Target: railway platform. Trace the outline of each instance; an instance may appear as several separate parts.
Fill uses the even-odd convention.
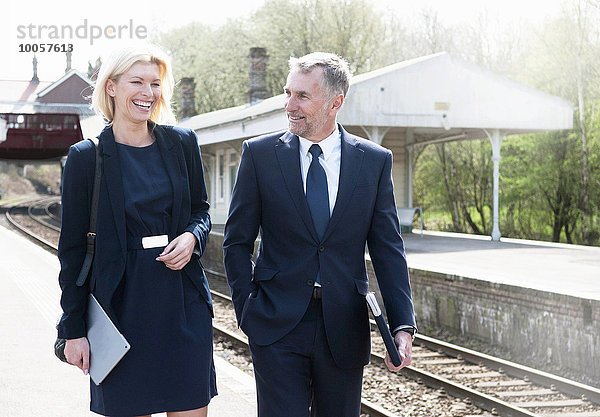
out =
[[[0,417],[42,416],[47,417],[69,417],[96,416],[89,409],[89,386],[88,377],[83,376],[77,368],[60,363],[54,356],[52,346],[56,333],[54,326],[60,313],[59,300],[60,292],[57,281],[59,263],[56,257],[15,232],[0,225],[0,328],[4,332],[0,342]],[[223,417],[243,417],[256,415],[254,379],[215,354],[219,395],[213,399],[209,407],[209,415]]]
[[[517,239],[503,238],[499,241],[491,241],[490,237],[452,233],[425,231],[423,236],[412,232],[404,235],[408,266],[412,268],[484,280],[496,283],[529,288],[586,299],[600,300],[600,247],[596,247]]]

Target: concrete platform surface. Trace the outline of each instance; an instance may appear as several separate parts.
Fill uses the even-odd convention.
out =
[[[461,276],[573,296],[586,299],[600,300],[600,247],[594,247],[515,239],[501,238],[501,242],[491,241],[490,237],[426,231],[422,237],[417,233],[404,234],[408,266],[412,268]]]
[[[57,258],[24,238],[19,234],[0,226],[0,328],[3,332],[0,341],[0,417],[77,417],[98,415],[89,411],[89,381],[77,368],[63,364],[54,357],[53,345],[56,335],[54,326],[60,313],[59,300],[60,293],[57,281],[59,266]],[[209,406],[209,415],[223,417],[248,417],[256,415],[254,379],[215,355],[215,362],[219,395],[212,400]]]

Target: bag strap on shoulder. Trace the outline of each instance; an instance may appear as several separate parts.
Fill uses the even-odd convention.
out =
[[[100,184],[102,173],[102,157],[98,138],[92,138],[94,139],[89,139],[94,145],[96,155],[95,156],[95,170],[93,190],[90,214],[89,230],[87,234],[87,244],[86,253],[82,267],[76,282],[76,286],[83,286],[87,280],[94,256],[95,250],[96,228],[97,213],[100,188]]]

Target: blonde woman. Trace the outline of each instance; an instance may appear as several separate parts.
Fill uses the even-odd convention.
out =
[[[149,47],[124,49],[113,54],[101,67],[92,98],[92,104],[97,114],[105,119],[107,124],[98,137],[103,159],[103,170],[98,208],[96,250],[92,271],[86,285],[78,288],[75,282],[85,255],[96,152],[91,141],[83,141],[71,146],[64,172],[62,204],[62,228],[59,245],[61,302],[64,313],[58,326],[59,337],[67,338],[65,354],[69,363],[78,366],[86,375],[89,367],[89,347],[86,337],[85,315],[87,295],[91,290],[131,345],[131,349],[98,387],[91,381],[91,410],[99,414],[115,417],[146,416],[165,411],[168,416],[194,417],[207,415],[207,405],[216,392],[212,345],[212,303],[206,278],[200,260],[211,225],[201,157],[194,131],[162,124],[174,121],[170,104],[173,88],[173,79],[168,58],[160,51]],[[145,237],[153,236],[150,245]]]

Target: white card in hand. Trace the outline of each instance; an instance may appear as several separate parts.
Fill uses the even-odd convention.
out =
[[[168,239],[168,235],[156,235],[158,236],[153,236],[143,237],[142,240],[142,248],[147,249],[159,247],[163,247],[167,246],[169,242]]]

